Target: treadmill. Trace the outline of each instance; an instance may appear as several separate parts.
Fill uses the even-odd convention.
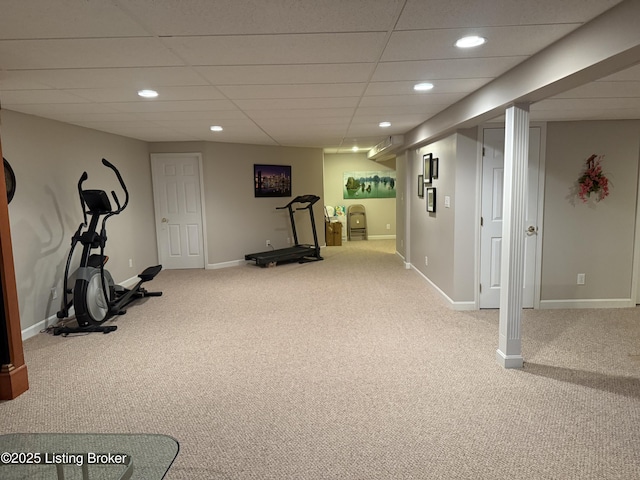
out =
[[[295,262],[302,263],[324,260],[320,254],[320,248],[318,240],[314,216],[312,207],[321,197],[314,195],[303,195],[296,197],[283,207],[278,207],[275,209],[288,209],[294,241],[294,245],[290,247],[249,254],[245,254],[245,260],[255,260],[255,264],[262,267],[273,266],[283,263]],[[309,212],[315,245],[307,245],[299,244],[297,234],[294,216],[294,212],[300,210],[308,210]],[[300,204],[305,205],[294,208],[294,204]]]

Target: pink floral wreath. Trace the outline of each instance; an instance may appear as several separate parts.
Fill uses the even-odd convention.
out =
[[[601,162],[604,156],[594,154],[589,157],[586,162],[587,167],[578,180],[579,188],[578,195],[582,202],[586,203],[593,193],[596,202],[601,201],[609,195],[609,181],[602,171]]]

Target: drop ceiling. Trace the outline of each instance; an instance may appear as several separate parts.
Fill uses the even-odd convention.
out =
[[[206,141],[324,148],[328,152],[348,151],[354,146],[367,149],[390,135],[404,134],[620,2],[613,0],[311,0],[0,0],[0,100],[2,108],[147,141]],[[532,105],[532,120],[559,120],[640,118],[640,67],[635,67]],[[486,37],[487,44],[473,49],[455,49],[454,42],[467,33]],[[142,99],[136,94],[139,89],[155,89],[160,95],[155,99]],[[420,81],[434,84],[432,91],[417,93],[411,88]],[[211,132],[210,125],[223,125],[223,132]],[[392,126],[382,130],[377,124],[388,120]]]

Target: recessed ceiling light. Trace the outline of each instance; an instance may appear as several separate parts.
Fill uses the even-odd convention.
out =
[[[215,126],[211,126],[210,129],[211,131],[218,132],[223,131],[223,127],[222,126],[214,125]]]
[[[359,150],[357,146],[353,146],[352,149],[353,152],[357,152]]]
[[[485,38],[478,36],[467,36],[460,39],[455,43],[456,47],[463,48],[468,48],[478,46],[483,44],[487,41]]]
[[[146,89],[138,91],[138,95],[141,97],[146,98],[153,98],[158,97],[158,92],[154,90]]]
[[[415,85],[414,85],[413,89],[416,91],[426,91],[430,90],[434,88],[434,85],[430,83],[425,82],[423,83],[419,83]]]
[[[379,123],[379,127],[386,128],[391,126],[391,123],[387,121],[384,121]]]

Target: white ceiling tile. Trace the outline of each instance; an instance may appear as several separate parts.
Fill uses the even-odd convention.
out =
[[[212,124],[221,121],[225,122],[228,120],[239,120],[248,118],[241,110],[203,110],[201,111],[181,111],[147,112],[135,112],[136,117],[150,121],[185,121],[206,120]]]
[[[226,99],[214,86],[186,86],[182,87],[156,87],[159,95],[156,99],[145,99],[138,96],[136,88],[115,88],[93,89],[70,89],[64,91],[69,93],[88,100],[96,102],[143,102],[166,101],[193,100],[215,100]]]
[[[604,77],[598,81],[640,81],[640,63],[638,65],[621,71],[611,75]]]
[[[116,102],[109,104],[116,110],[124,112],[166,112],[203,111],[232,110],[236,107],[228,100],[213,100],[197,101],[193,101],[162,101],[140,102]]]
[[[304,136],[308,135],[309,131],[308,127],[294,124],[284,125],[272,124],[270,123],[266,125],[262,125],[263,130],[273,137],[287,136],[288,135]],[[344,136],[347,126],[345,125],[314,125],[314,135],[329,136]]]
[[[119,112],[110,105],[104,104],[88,103],[78,103],[74,104],[70,103],[46,104],[33,104],[9,105],[3,103],[1,108],[39,116],[46,118],[55,118],[56,115],[63,114],[99,113],[117,113]]]
[[[395,105],[387,106],[365,107],[359,107],[356,112],[354,118],[365,116],[380,117],[394,115],[420,115],[435,112],[442,110],[440,106],[430,106],[415,104],[410,105]]]
[[[408,0],[396,27],[400,30],[470,27],[478,26],[519,25],[534,25],[584,22],[602,13],[621,1],[619,0],[506,0],[461,0],[431,1],[427,3],[423,0]]]
[[[313,83],[328,83],[367,82],[376,64],[372,63],[346,63],[344,64],[317,64],[295,65],[245,65],[223,66],[209,66],[195,67],[196,71],[200,72],[206,79],[214,85],[296,84]]]
[[[42,84],[52,88],[64,89],[85,88],[111,88],[126,87],[136,91],[143,88],[154,88],[164,86],[184,86],[207,85],[207,81],[202,78],[195,72],[187,67],[132,67],[130,68],[106,68],[23,70],[0,72],[0,88],[17,89],[12,87],[13,83],[38,84]],[[12,82],[5,86],[2,80],[6,76]]]
[[[476,79],[446,79],[432,80],[431,82],[434,86],[433,90],[424,92],[415,92],[413,88],[417,81],[373,82],[369,83],[365,92],[365,96],[384,95],[399,95],[413,93],[423,95],[427,95],[435,93],[470,93],[492,80],[491,78],[478,78]],[[423,79],[426,81],[430,79]]]
[[[436,105],[443,106],[447,106],[464,97],[465,93],[439,94],[421,94],[413,93],[408,95],[376,96],[369,96],[363,97],[360,103],[360,107],[371,107],[400,106],[411,105],[430,106]]]
[[[416,125],[423,122],[433,114],[431,113],[402,113],[378,115],[365,115],[358,113],[353,117],[352,126],[358,125],[362,126],[367,125],[367,126],[378,125],[381,120],[389,121],[392,125],[403,124]]]
[[[290,98],[345,97],[353,96],[358,97],[362,95],[366,86],[366,83],[335,83],[333,84],[310,84],[288,85],[256,85],[222,86],[218,87],[228,98],[233,99]]]
[[[199,139],[207,141],[230,143],[242,143],[251,144],[272,145],[276,145],[277,141],[270,137],[264,132],[256,127],[230,127],[221,132],[211,132],[213,131],[202,132],[199,130],[189,132],[194,135],[197,135]]]
[[[47,90],[2,90],[2,103],[7,106],[11,105],[32,104],[41,104],[46,103],[50,104],[65,103],[82,103],[88,101],[69,92],[49,89]]]
[[[341,144],[343,139],[343,135],[336,135],[332,136],[328,135],[307,136],[303,138],[293,135],[283,135],[278,138],[278,145],[289,145],[301,147],[318,148],[322,148],[327,145],[332,146],[337,146]]]
[[[22,1],[2,0],[2,12],[0,16],[0,39],[46,38],[66,38],[73,37],[80,38],[103,37],[145,36],[149,33],[112,2],[104,1],[50,0],[30,0]]]
[[[165,38],[164,42],[175,52],[188,63],[195,66],[212,65],[244,65],[341,63],[352,62],[363,63],[376,61],[384,45],[385,33],[359,33],[278,35],[272,35],[180,37]]]
[[[207,119],[184,119],[175,118],[171,119],[153,119],[154,123],[168,128],[179,129],[183,128],[187,129],[194,128],[201,129],[204,131],[211,132],[210,127],[212,124],[211,118]],[[244,118],[237,118],[233,119],[229,118],[225,119],[222,126],[226,130],[239,127],[251,128],[255,128],[256,126],[255,122],[246,117]]]
[[[256,110],[293,109],[306,109],[313,108],[322,109],[327,108],[331,109],[334,108],[355,107],[358,101],[358,97],[340,97],[338,98],[316,98],[298,99],[294,98],[290,99],[258,99],[236,100],[235,102],[240,108],[249,113]]]
[[[130,122],[129,125],[133,122],[139,123],[141,119],[135,114],[117,112],[119,113],[103,112],[80,112],[78,113],[60,113],[56,115],[56,119],[71,123],[94,122]]]
[[[357,136],[353,137],[349,136],[345,137],[342,145],[346,147],[350,153],[351,149],[354,145],[358,146],[361,150],[368,150],[380,142],[381,140],[380,136],[368,136]]]
[[[473,33],[486,38],[488,43],[476,48],[462,49],[455,47],[455,41],[469,33],[461,29],[450,29],[403,31],[393,32],[380,61],[384,62],[391,61],[441,59],[456,59],[454,58],[513,56],[532,55],[543,48],[551,42],[558,40],[579,26],[575,24],[563,24],[559,25],[549,25],[494,27],[481,27],[474,29]]]
[[[0,40],[0,64],[5,69],[51,69],[74,68],[127,67],[154,66],[179,66],[185,64],[162,44],[161,40],[154,38],[87,38],[83,39],[11,40]]]
[[[392,124],[391,126],[383,129],[376,126],[377,130],[381,136],[380,140],[377,143],[390,135],[402,134],[410,128],[406,125],[400,124],[394,125]],[[370,135],[373,130],[371,125],[361,124],[355,124],[350,127],[347,133],[348,136],[352,137],[356,137],[361,136]]]
[[[276,121],[280,119],[302,119],[303,121],[307,119],[339,117],[351,117],[355,110],[354,106],[347,108],[304,108],[294,109],[292,108],[282,109],[256,110],[246,111],[246,113],[255,119],[272,119]]]
[[[87,128],[91,128],[102,131],[137,139],[148,142],[185,141],[191,141],[198,140],[198,137],[178,131],[174,131],[155,125],[147,125],[128,124],[116,122],[108,122],[104,123],[89,123],[80,125]]]
[[[329,146],[335,147],[367,137],[375,144],[390,134],[405,132],[500,75],[561,36],[619,2],[615,0],[485,0],[268,0],[52,0],[0,0],[0,101],[5,108],[150,141],[199,140],[265,144]],[[638,118],[640,65],[533,105],[531,115],[552,119],[604,118]],[[480,33],[490,40],[484,47],[462,53],[451,45],[461,33]],[[159,90],[161,98],[146,102],[135,95],[142,87]],[[436,86],[431,92],[417,93],[411,89],[419,81],[430,81]],[[222,136],[213,136],[207,127],[217,122],[226,126]],[[385,118],[394,124],[390,131],[376,125]]]
[[[528,57],[499,57],[497,58],[475,58],[444,60],[410,61],[394,62],[381,62],[377,67],[372,77],[372,81],[376,82],[383,81],[406,81],[411,80],[420,81],[432,79],[491,78],[495,78],[526,59]]]
[[[392,26],[397,15],[396,11],[403,2],[396,0],[271,0],[267,2],[258,0],[180,0],[120,0],[119,3],[136,16],[158,35],[183,36],[187,35],[230,34],[298,33],[325,32],[385,31]]]
[[[0,91],[9,90],[39,90],[51,88],[50,85],[43,82],[37,73],[29,71],[4,71],[0,70]]]

